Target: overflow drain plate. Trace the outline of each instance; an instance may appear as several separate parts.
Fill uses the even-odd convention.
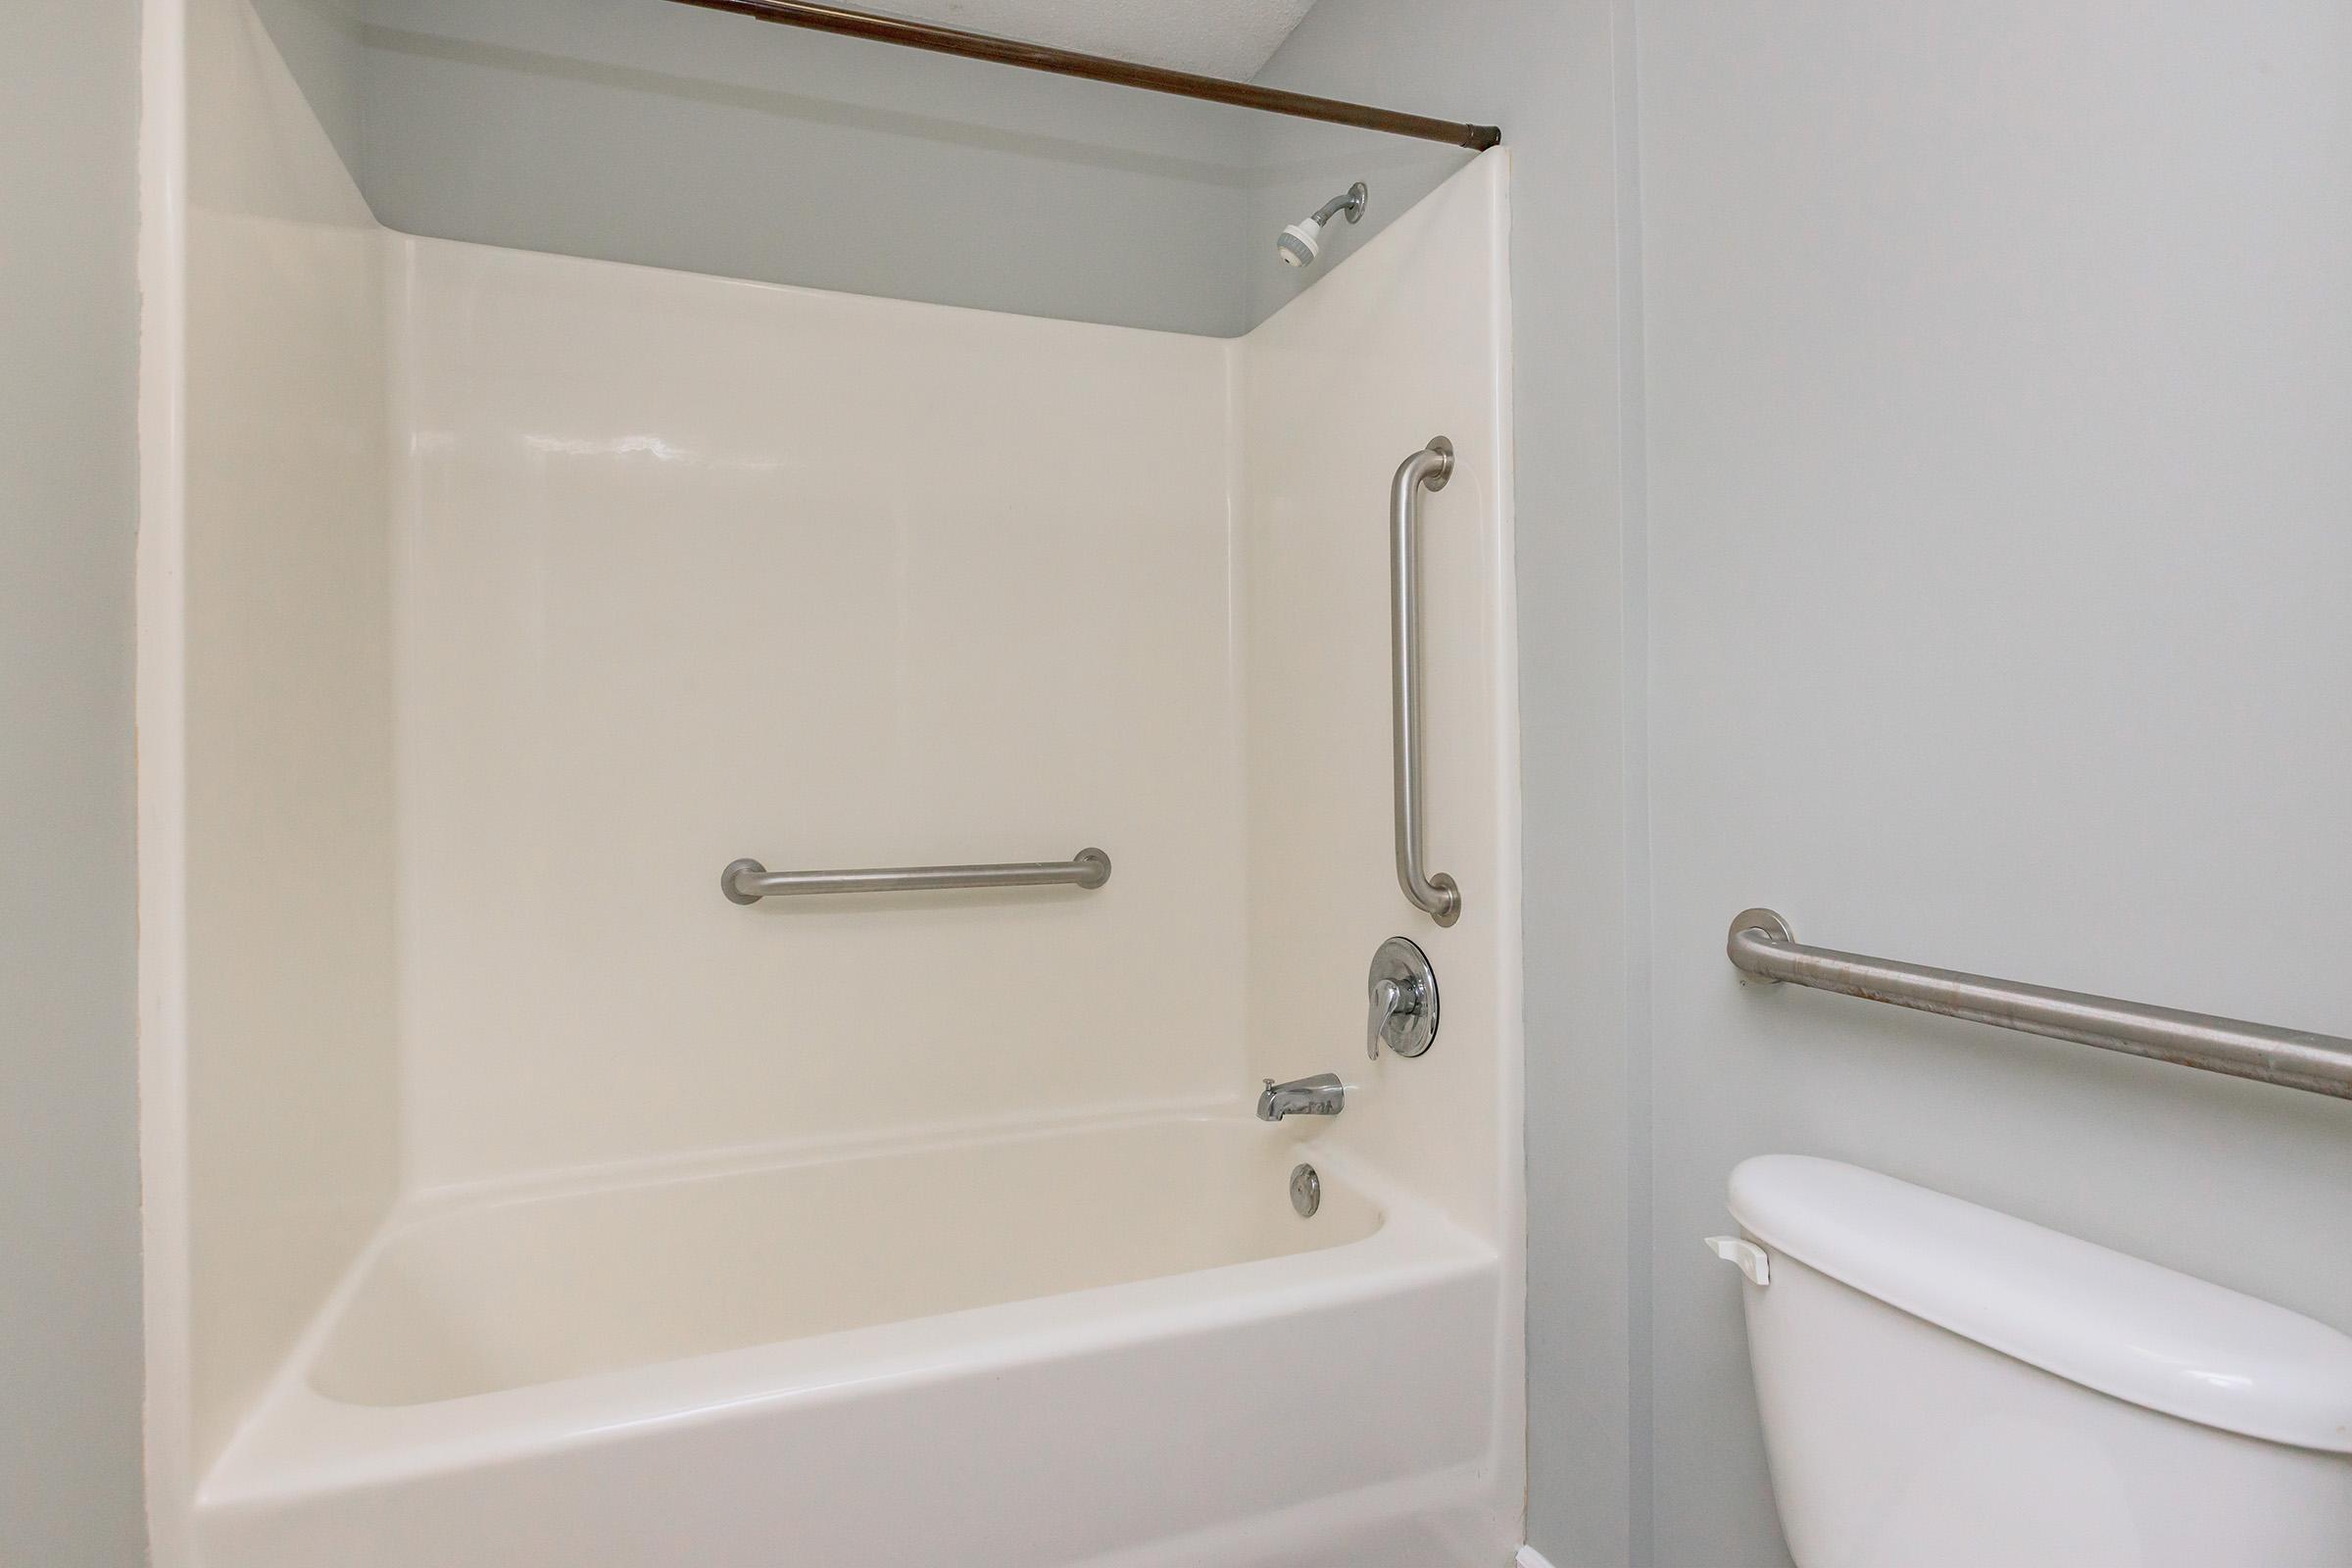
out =
[[[1301,1218],[1311,1218],[1319,1209],[1321,1191],[1319,1175],[1311,1164],[1301,1162],[1292,1172],[1289,1185],[1292,1205]]]

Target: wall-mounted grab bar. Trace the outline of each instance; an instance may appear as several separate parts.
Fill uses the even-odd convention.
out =
[[[770,872],[757,859],[739,859],[722,871],[721,888],[727,899],[740,905],[754,905],[768,897],[1006,888],[1037,886],[1072,886],[1091,891],[1102,887],[1111,876],[1111,860],[1101,849],[1087,848],[1069,861],[788,872]]]
[[[2352,1100],[2352,1040],[1805,946],[1795,943],[1784,918],[1770,909],[1746,909],[1732,922],[1727,947],[1730,959],[1744,977],[1763,984],[1789,983],[2281,1086]]]
[[[1419,636],[1419,524],[1421,493],[1443,491],[1454,471],[1455,456],[1451,442],[1442,435],[1409,457],[1396,471],[1391,497],[1393,763],[1397,879],[1406,898],[1444,928],[1455,924],[1462,905],[1458,887],[1448,874],[1426,875],[1423,857],[1422,690]]]

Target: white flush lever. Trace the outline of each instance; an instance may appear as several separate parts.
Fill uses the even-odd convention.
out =
[[[1770,1269],[1769,1254],[1760,1247],[1742,1238],[1734,1236],[1718,1236],[1705,1239],[1705,1245],[1718,1256],[1736,1265],[1750,1282],[1759,1287],[1770,1285]]]

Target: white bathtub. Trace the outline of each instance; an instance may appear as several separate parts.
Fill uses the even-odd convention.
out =
[[[1497,1498],[1495,1384],[1501,1269],[1494,1249],[1294,1133],[1229,1114],[1020,1133],[463,1197],[414,1207],[377,1240],[200,1491],[196,1523],[207,1568],[787,1568],[801,1564],[1035,1568],[1054,1563],[1449,1566],[1508,1559],[1494,1526],[1516,1502]],[[1292,1211],[1288,1174],[1302,1156],[1321,1172],[1322,1210],[1309,1220]]]

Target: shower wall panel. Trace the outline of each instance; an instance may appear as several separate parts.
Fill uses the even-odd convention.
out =
[[[1340,1117],[1286,1121],[1301,1158],[1359,1158],[1402,1181],[1496,1248],[1503,1273],[1494,1321],[1489,1456],[1456,1528],[1461,1561],[1503,1561],[1523,1536],[1524,1445],[1522,1073],[1517,689],[1509,429],[1508,154],[1491,151],[1243,341],[1240,359],[1250,913],[1248,1008],[1250,1074],[1281,1079],[1336,1070],[1349,1086]],[[1456,468],[1443,491],[1423,496],[1420,534],[1426,865],[1456,878],[1464,900],[1458,923],[1444,929],[1404,899],[1395,871],[1388,491],[1398,465],[1439,434],[1455,444]],[[1369,960],[1386,937],[1408,936],[1428,955],[1440,989],[1440,1034],[1423,1057],[1364,1056]]]
[[[1232,619],[1226,346],[1209,340],[820,293],[432,240],[401,241],[399,415],[411,442],[398,509],[404,1065],[411,1185],[723,1148],[1220,1095],[1243,1088],[1240,720]],[[1092,845],[1114,859],[1107,888],[727,903],[717,877],[739,856],[781,869],[1061,858]]]
[[[1506,155],[1487,155],[1244,341],[1241,356],[1250,920],[1249,1010],[1252,1071],[1264,1078],[1340,1069],[1356,1087],[1329,1135],[1399,1172],[1482,1236],[1516,1235],[1519,1060],[1516,702],[1507,434]],[[1421,540],[1428,867],[1456,877],[1465,900],[1459,924],[1443,930],[1402,897],[1394,860],[1388,496],[1393,474],[1404,459],[1439,434],[1458,450],[1453,479],[1424,500]],[[1367,965],[1386,937],[1407,935],[1427,952],[1442,984],[1442,1043],[1422,1059],[1364,1059]]]
[[[184,769],[161,817],[180,821],[185,838],[142,832],[148,974],[185,921],[185,1037],[147,1012],[149,1206],[187,1204],[186,1247],[150,1254],[152,1314],[161,1341],[187,1334],[193,1359],[164,1358],[158,1414],[178,1409],[188,1368],[194,1456],[210,1455],[391,1202],[397,1175],[390,631],[383,240],[318,122],[243,0],[189,0],[184,542],[143,525],[143,591],[172,591],[185,607],[180,644],[145,655],[143,704],[166,704],[157,676],[184,682],[185,759],[169,754],[176,729],[142,725],[141,749],[150,794]],[[184,1072],[184,1100],[153,1093]],[[175,580],[158,551],[184,549]],[[172,1421],[172,1447],[191,1435]]]

